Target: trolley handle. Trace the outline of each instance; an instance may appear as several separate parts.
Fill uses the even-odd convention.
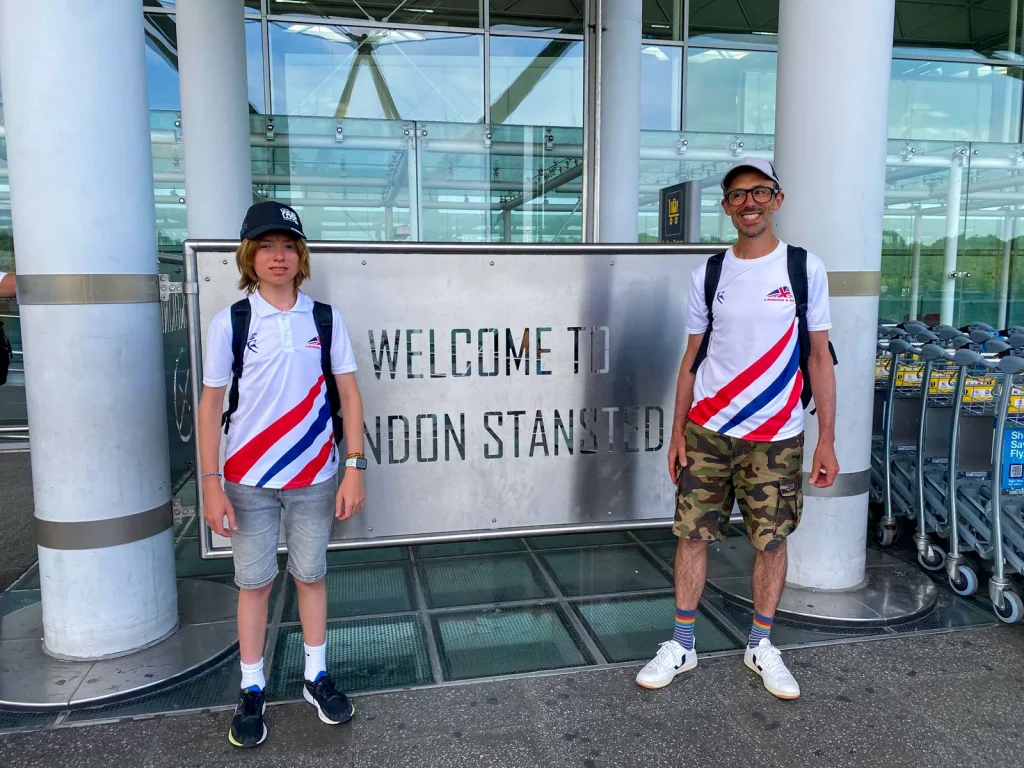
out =
[[[952,357],[953,362],[957,365],[964,368],[969,368],[975,366],[985,365],[987,361],[978,351],[962,348],[955,351]]]
[[[1010,376],[1018,374],[1024,371],[1024,358],[1016,356],[1009,356],[999,359],[996,365],[999,371]]]

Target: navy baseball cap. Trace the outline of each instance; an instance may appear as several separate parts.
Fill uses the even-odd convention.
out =
[[[254,239],[269,232],[277,232],[288,233],[306,240],[302,227],[301,221],[296,211],[287,205],[274,201],[265,201],[253,205],[249,208],[243,221],[240,233],[240,239]]]

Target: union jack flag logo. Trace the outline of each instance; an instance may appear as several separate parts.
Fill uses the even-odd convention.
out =
[[[305,347],[308,349],[321,349],[321,345],[319,337],[313,337],[306,343]]]
[[[782,286],[772,291],[766,296],[765,301],[774,301],[785,302],[794,301],[794,297],[791,289],[787,286]]]

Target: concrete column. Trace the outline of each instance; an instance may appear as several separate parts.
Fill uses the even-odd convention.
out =
[[[850,589],[864,581],[868,501],[875,331],[883,222],[888,100],[895,0],[862,0],[856,3],[835,3],[816,0],[782,0],[780,5],[775,162],[786,196],[778,224],[783,239],[807,248],[821,257],[829,271],[848,273],[842,290],[832,289],[832,338],[841,362],[837,370],[838,401],[836,446],[841,472],[834,488],[819,496],[806,482],[803,522],[791,540],[788,581],[797,586],[824,589]],[[808,471],[817,437],[817,420],[809,414],[804,472]]]
[[[195,239],[236,239],[245,213],[253,201],[243,0],[177,0],[176,13],[184,153],[188,237]]]
[[[13,225],[17,240],[22,326],[45,648],[50,655],[68,659],[95,659],[128,653],[161,640],[177,628],[177,615],[159,301],[155,299],[157,263],[154,197],[141,3],[83,3],[71,0],[0,3],[0,53]]]
[[[639,224],[639,184],[641,49],[641,0],[598,0],[602,2],[603,32],[600,67],[601,87],[599,179],[600,188],[598,235],[600,242],[635,244],[638,240]]]

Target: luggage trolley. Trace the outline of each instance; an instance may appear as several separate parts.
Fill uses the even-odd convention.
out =
[[[991,473],[978,494],[980,503],[974,503],[975,511],[980,508],[988,534],[988,546],[981,554],[992,561],[994,571],[989,579],[989,594],[996,616],[1005,623],[1018,623],[1024,616],[1024,600],[1007,575],[1007,566],[1018,574],[1024,573],[1024,539],[1021,522],[1019,496],[1024,487],[1024,478],[1016,476],[1024,473],[1024,457],[1018,462],[1012,435],[1024,429],[1024,357],[1008,356],[1000,359],[982,358],[981,365],[988,370],[992,389],[982,389],[995,420],[991,443]],[[958,500],[962,502],[964,497],[961,491]]]
[[[918,399],[917,430],[913,448],[896,454],[890,469],[894,474],[894,502],[904,515],[917,521],[915,544],[918,550],[918,561],[925,570],[940,571],[944,563],[944,551],[931,543],[930,534],[945,536],[947,529],[946,475],[949,463],[949,437],[951,431],[953,396],[958,370],[952,363],[952,350],[969,345],[970,339],[955,328],[940,325],[934,332],[920,331],[914,341],[926,341],[922,347],[912,345],[905,355],[916,360],[917,369],[909,369],[904,376],[904,387],[918,383],[911,389]],[[896,394],[900,394],[898,373]]]
[[[1006,353],[1010,347],[1001,340],[993,339],[986,343],[986,353],[973,349],[959,349],[953,357],[960,371],[955,396],[958,407],[954,415],[951,439],[948,501],[949,505],[949,553],[947,557],[947,575],[952,589],[963,596],[974,594],[978,589],[978,574],[964,556],[964,551],[971,551],[984,560],[995,560],[995,535],[992,524],[991,500],[993,483],[999,482],[994,446],[998,416],[1002,377],[998,370],[1000,363],[993,355]]]
[[[918,437],[915,451],[913,480],[916,487],[917,530],[914,539],[920,565],[928,571],[941,571],[945,564],[945,553],[931,542],[931,534],[945,536],[949,533],[948,494],[951,459],[954,448],[951,440],[953,425],[959,409],[955,408],[955,393],[963,370],[954,363],[955,351],[934,343],[928,343],[916,354],[923,363]],[[943,342],[955,348],[969,344],[970,340],[953,329],[945,330],[939,334]],[[901,457],[897,457],[896,463],[898,468]]]
[[[949,549],[945,559],[945,566],[951,589],[963,596],[973,595],[978,591],[979,579],[976,569],[966,560],[963,549],[978,550],[981,539],[987,539],[987,528],[978,516],[972,517],[973,527],[961,526],[958,499],[961,479],[968,477],[964,470],[973,471],[974,480],[963,479],[970,487],[969,494],[975,499],[980,492],[981,478],[990,465],[989,457],[979,447],[985,443],[974,438],[975,429],[961,430],[969,382],[972,390],[984,382],[968,373],[982,364],[983,358],[979,352],[964,348],[970,341],[964,337],[951,345],[954,349],[937,350],[933,347],[926,353],[937,373],[933,384],[929,384],[929,399],[933,399],[940,407],[945,406],[950,380],[953,384],[953,391],[948,397],[951,419],[945,472],[940,476],[935,472],[926,472],[924,476],[925,486],[931,491],[926,500],[938,495],[945,503],[945,532],[948,538]],[[962,529],[970,535],[966,547],[961,547]],[[975,420],[969,419],[969,425],[976,425]],[[929,512],[934,513],[935,507],[929,506]],[[964,436],[968,441],[964,447]]]
[[[917,483],[914,455],[917,447],[922,409],[922,377],[924,365],[912,359],[919,355],[922,345],[938,340],[938,336],[924,329],[908,324],[907,330],[916,332],[912,342],[899,337],[888,342],[889,369],[884,401],[884,409],[881,465],[880,469],[884,514],[878,525],[876,533],[879,543],[886,547],[892,545],[899,537],[904,519],[916,517]]]
[[[907,336],[903,329],[890,325],[879,325],[878,334],[875,373],[875,385],[872,428],[870,500],[876,504],[882,505],[885,499],[886,453],[886,431],[885,427],[892,358],[892,353],[888,350],[889,342]]]

